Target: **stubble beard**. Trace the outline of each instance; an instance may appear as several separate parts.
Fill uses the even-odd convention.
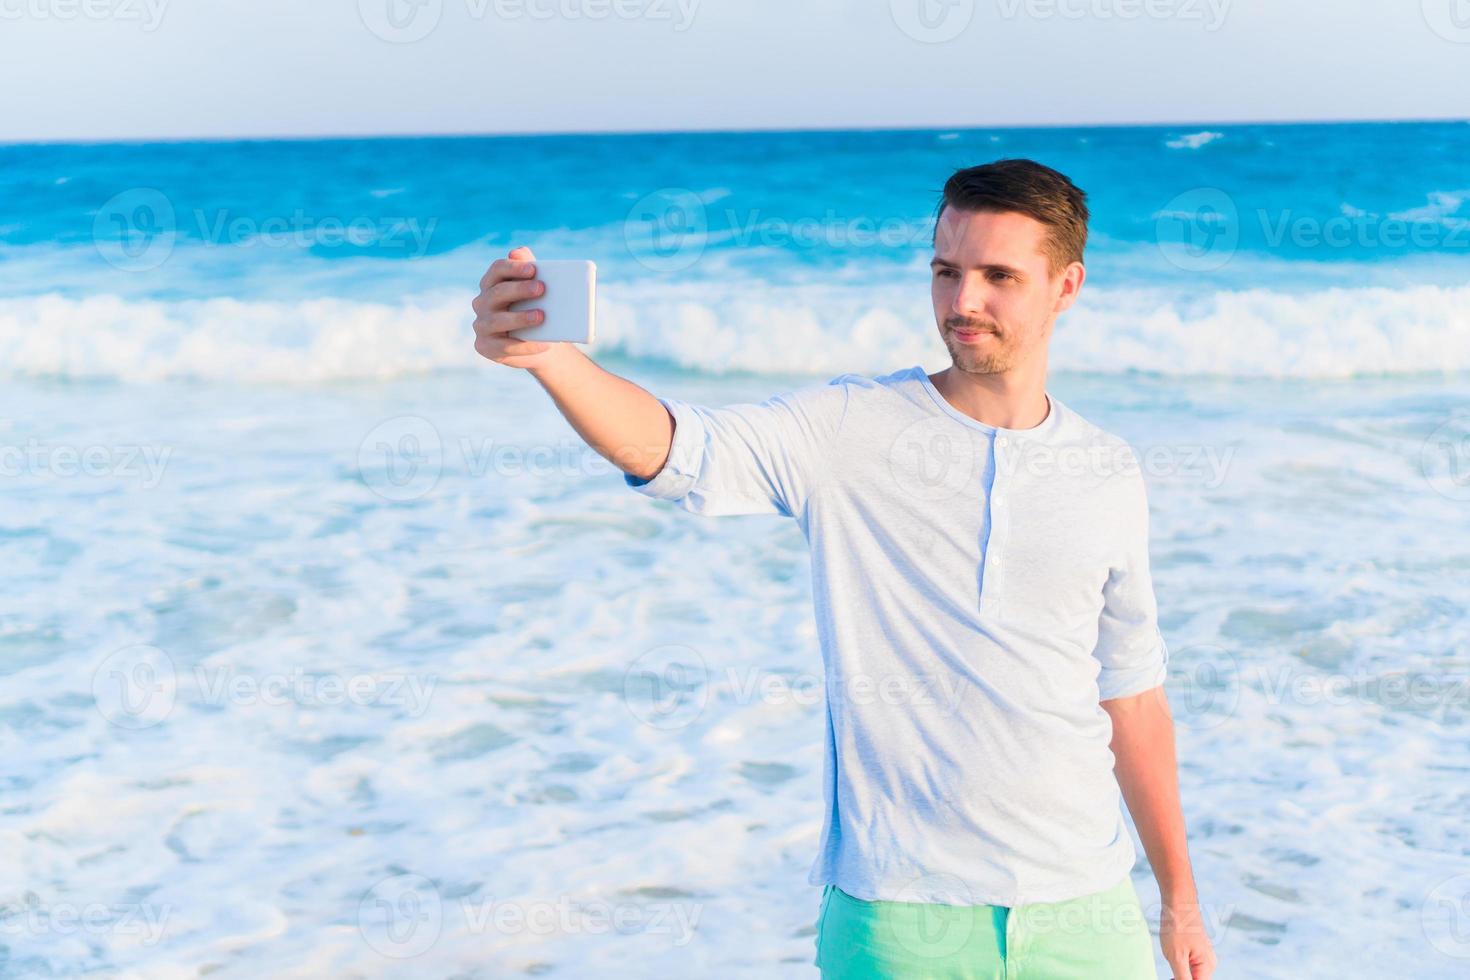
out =
[[[987,375],[1003,373],[1011,369],[1018,360],[1019,353],[1015,339],[1007,340],[1004,334],[997,333],[994,323],[953,317],[945,321],[943,338],[955,368],[965,373]],[[995,335],[995,341],[988,344],[988,349],[982,350],[954,339],[952,331],[959,328],[985,330]]]

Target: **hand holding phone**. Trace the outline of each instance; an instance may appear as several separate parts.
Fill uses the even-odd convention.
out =
[[[472,304],[476,317],[474,327],[476,353],[504,366],[526,369],[542,368],[574,351],[561,340],[590,344],[594,335],[595,297],[595,266],[590,262],[553,261],[539,264],[529,248],[523,246],[513,249],[507,257],[494,261],[480,282],[480,292]],[[549,267],[551,283],[543,278],[542,265]],[[555,309],[548,308],[548,299],[555,296]]]
[[[511,335],[523,341],[592,343],[595,335],[595,302],[596,264],[587,260],[545,260],[536,263],[536,279],[544,284],[544,293],[539,297],[520,300],[510,304],[509,311],[516,312],[540,309],[545,316],[540,324],[516,330]]]

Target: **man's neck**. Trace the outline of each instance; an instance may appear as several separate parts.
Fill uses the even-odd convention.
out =
[[[1045,371],[1020,369],[997,374],[972,374],[952,366],[930,377],[936,388],[956,410],[987,425],[1018,430],[1033,428],[1039,425],[1047,418],[1050,408],[1046,393]]]

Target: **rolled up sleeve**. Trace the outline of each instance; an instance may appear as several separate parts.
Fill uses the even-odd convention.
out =
[[[675,420],[669,459],[655,476],[646,481],[625,473],[625,485],[649,497],[670,501],[692,513],[708,516],[763,514],[797,516],[828,471],[828,453],[845,416],[847,393],[843,376],[825,383],[812,385],[760,401],[713,408],[671,398],[659,399]]]
[[[1094,654],[1101,666],[1098,678],[1100,700],[1107,700],[1135,695],[1164,683],[1167,674],[1168,648],[1158,624],[1157,604],[1151,575],[1148,550],[1149,524],[1147,493],[1141,473],[1135,472],[1128,488],[1128,498],[1120,513],[1123,538],[1117,562],[1111,567],[1103,588],[1104,604],[1099,619],[1098,639]]]
[[[693,486],[699,473],[705,442],[704,424],[700,414],[692,405],[675,399],[662,398],[658,399],[670,413],[675,424],[669,457],[662,468],[653,478],[645,480],[624,472],[625,483],[639,492],[656,499],[677,500],[685,496]]]

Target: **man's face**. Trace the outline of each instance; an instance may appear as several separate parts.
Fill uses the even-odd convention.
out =
[[[996,374],[1008,372],[1036,357],[1044,359],[1055,315],[1072,305],[1086,273],[1077,262],[1054,274],[1043,251],[1048,228],[1034,218],[1017,213],[979,213],[946,208],[937,225],[931,285],[936,322],[956,368],[969,373]]]

